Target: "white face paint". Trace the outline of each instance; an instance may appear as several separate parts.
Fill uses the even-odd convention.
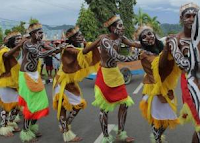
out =
[[[75,39],[77,43],[83,43],[84,39],[84,38],[81,32],[80,31],[75,35]]]
[[[14,43],[16,47],[21,41],[22,39],[22,36],[20,35],[15,37],[15,42]]]
[[[193,21],[194,23],[194,18],[197,13],[197,10],[194,8],[190,8],[186,9],[184,12],[183,10],[182,16],[182,20],[184,27],[185,27],[189,29],[193,28],[192,27]]]
[[[41,28],[40,30],[36,31],[35,35],[36,37],[37,42],[38,41],[42,41],[43,37],[43,32]]]
[[[122,20],[118,20],[120,21],[117,21],[117,24],[115,29],[114,30],[114,34],[121,36],[125,35],[124,34],[124,26]]]
[[[147,46],[151,46],[155,44],[155,36],[153,32],[149,29],[144,30],[141,34],[142,42],[142,43]]]

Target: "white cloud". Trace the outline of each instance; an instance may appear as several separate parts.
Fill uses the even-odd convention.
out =
[[[0,18],[3,18],[15,20],[23,20],[27,21],[31,17],[37,18],[42,21],[47,18],[44,17],[50,17],[52,14],[52,23],[58,23],[63,24],[63,21],[71,21],[68,23],[75,23],[76,19],[78,18],[78,14],[82,3],[84,3],[84,0],[36,0],[5,0],[0,0],[1,5],[0,14],[1,12]],[[60,22],[58,18],[58,16],[60,18]],[[72,15],[74,16],[72,19]],[[64,24],[69,24],[67,23],[66,23]]]
[[[200,5],[200,1],[198,0],[169,0],[169,2],[171,5],[172,6],[180,7],[180,6],[190,2],[192,2],[198,5]]]
[[[138,0],[136,6],[139,7],[143,8],[144,10],[157,11],[167,11],[178,12],[181,5],[183,5],[190,2],[194,2],[196,4],[200,6],[200,0],[163,0],[165,1],[161,0],[150,0],[152,1],[144,0]],[[163,6],[160,6],[161,5]]]
[[[79,11],[82,3],[84,3],[84,0],[0,0],[1,5],[0,12],[0,21],[2,17],[3,18],[15,20],[19,21],[23,20],[24,21],[28,21],[30,17],[36,18],[40,20],[42,22],[41,23],[53,25],[68,24],[75,24],[78,17]],[[180,6],[188,2],[193,2],[199,5],[200,5],[200,0],[137,0],[137,4],[136,7],[141,7],[144,11],[162,13],[169,12],[173,12],[177,14],[179,10]]]
[[[160,7],[151,7],[147,5],[140,5],[140,8],[144,9],[142,10],[151,11],[164,12],[176,12],[176,13],[180,11],[177,9],[171,8],[169,7],[167,8],[159,6]]]

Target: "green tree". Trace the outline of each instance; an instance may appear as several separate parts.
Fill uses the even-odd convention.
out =
[[[107,33],[107,29],[105,27],[104,29],[103,23],[105,22],[114,15],[118,14],[119,13],[118,8],[116,4],[116,0],[108,0],[110,1],[106,0],[85,0],[89,6],[89,9],[94,13],[95,17],[98,21],[97,25],[99,28],[99,30],[98,30],[100,34],[105,33]]]
[[[0,28],[0,45],[4,44],[3,43],[3,32],[1,26]]]
[[[10,29],[6,29],[4,33],[5,37],[6,36],[12,31]]]
[[[94,13],[89,9],[91,8],[86,9],[82,3],[81,9],[79,15],[79,17],[77,21],[77,25],[79,26],[81,31],[85,37],[87,41],[94,41],[97,37],[99,34],[98,22],[95,17]]]
[[[162,29],[161,28],[160,23],[157,19],[157,16],[156,16],[152,18],[148,15],[147,16],[147,24],[148,24],[153,28],[154,32],[161,36],[162,35],[163,35]]]
[[[135,29],[134,26],[133,20],[134,16],[133,7],[136,3],[136,0],[120,0],[118,1],[119,5],[119,10],[120,16],[124,24],[125,28],[125,34],[128,38],[132,38],[133,33]]]
[[[138,14],[136,14],[133,21],[134,21],[134,25],[136,25],[140,26],[144,24],[147,24],[147,20],[149,16],[148,14],[143,12],[141,8],[139,8]]]
[[[29,21],[29,24],[39,23],[39,20],[36,19],[31,17]]]
[[[163,36],[162,28],[161,30],[160,22],[158,21],[156,16],[154,17],[149,16],[147,13],[143,12],[141,8],[139,8],[138,14],[135,15],[134,20],[134,24],[140,26],[145,25],[149,25],[153,28],[154,32],[161,36],[162,34]]]
[[[134,16],[133,7],[136,3],[136,0],[98,0],[85,0],[89,6],[90,10],[93,12],[95,16],[98,21],[99,33],[103,33],[107,32],[107,29],[103,28],[103,23],[113,16],[119,14],[123,22],[126,29],[125,30],[125,35],[130,38],[131,38],[134,31],[134,25],[133,20],[132,22]]]
[[[114,15],[116,15],[118,12],[119,14],[118,9],[118,8],[116,4],[116,0],[108,0],[110,1],[106,0],[85,0],[89,6],[89,7],[91,10],[95,15],[95,16],[99,21],[99,22],[103,24],[106,21]]]
[[[16,31],[22,33],[20,34],[25,34],[26,32],[25,24],[27,24],[25,22],[21,21],[19,25],[13,27],[12,30],[12,31]]]

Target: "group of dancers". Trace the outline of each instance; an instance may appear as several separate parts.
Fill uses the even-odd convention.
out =
[[[81,109],[86,108],[87,104],[83,96],[78,83],[93,72],[97,72],[96,82],[94,87],[95,101],[91,104],[100,108],[99,119],[103,135],[102,143],[110,143],[116,140],[128,142],[133,142],[134,138],[128,136],[125,130],[125,125],[128,107],[132,106],[134,103],[131,97],[127,93],[123,77],[117,65],[117,62],[127,62],[140,60],[145,73],[143,81],[143,96],[140,105],[140,109],[144,117],[150,125],[152,130],[151,141],[157,143],[163,143],[163,133],[168,128],[175,128],[178,124],[190,121],[193,121],[195,128],[194,134],[192,140],[193,143],[200,143],[200,52],[200,16],[199,7],[193,3],[184,4],[180,9],[180,20],[183,26],[183,30],[179,33],[175,35],[170,35],[160,41],[151,27],[147,25],[139,26],[134,35],[135,42],[130,40],[124,36],[124,26],[122,20],[117,16],[113,16],[104,23],[104,26],[108,28],[109,34],[100,35],[94,42],[87,42],[77,26],[68,30],[65,35],[68,40],[68,44],[64,43],[56,48],[49,45],[42,41],[43,36],[42,25],[38,23],[30,24],[27,30],[29,37],[24,38],[19,32],[10,32],[4,39],[4,44],[0,49],[0,92],[1,120],[0,135],[10,137],[14,135],[14,132],[20,132],[20,138],[22,142],[36,142],[41,135],[37,122],[41,118],[49,115],[49,105],[45,87],[40,76],[40,65],[39,59],[51,55],[61,54],[61,64],[53,82],[53,107],[57,112],[57,118],[59,122],[59,127],[65,142],[77,142],[82,141],[82,138],[77,136],[72,130],[71,126],[72,122]],[[108,113],[113,111],[119,105],[118,118],[118,125],[115,138],[108,133]],[[183,107],[178,118],[176,113],[177,109],[177,100],[174,93],[178,79],[181,74],[181,85],[183,101]],[[132,49],[130,54],[126,56],[119,54],[121,43],[128,45]],[[17,116],[21,110],[24,118],[23,129],[20,129],[17,124]]]

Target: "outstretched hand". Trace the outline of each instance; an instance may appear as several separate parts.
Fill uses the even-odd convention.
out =
[[[142,47],[140,41],[134,41],[134,44],[136,48],[141,48]]]
[[[168,35],[166,39],[166,43],[164,49],[165,51],[170,52],[171,51],[170,44],[170,39],[175,36],[171,35],[173,34],[169,35]]]

